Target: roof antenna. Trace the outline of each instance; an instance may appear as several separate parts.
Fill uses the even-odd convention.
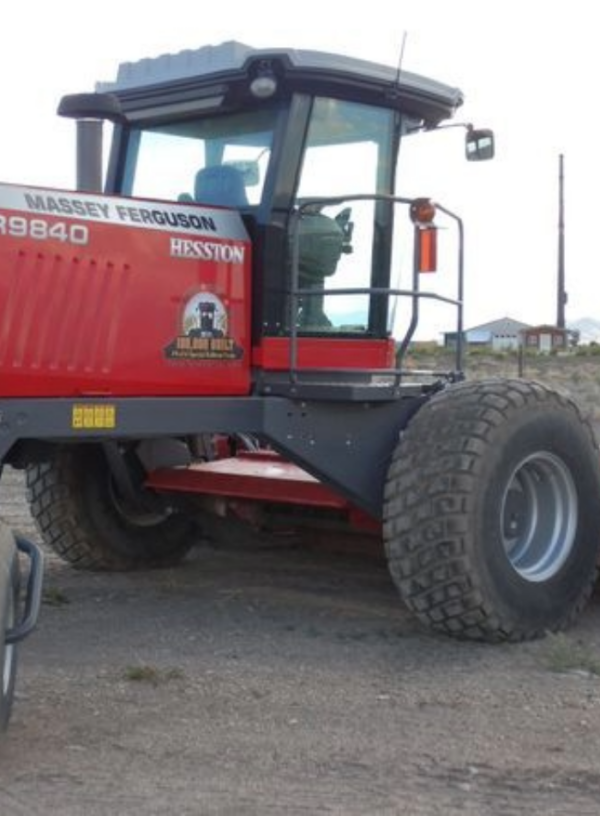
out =
[[[405,49],[407,38],[407,33],[406,29],[403,33],[397,69],[396,76],[394,84],[399,87],[400,84],[400,79],[402,71]]]

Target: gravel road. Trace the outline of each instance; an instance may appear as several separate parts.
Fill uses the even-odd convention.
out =
[[[237,536],[226,545],[199,544],[186,564],[176,570],[114,575],[75,572],[51,556],[47,561],[45,599],[38,631],[21,647],[18,693],[10,729],[0,747],[0,816],[188,816],[251,816],[433,814],[472,816],[523,814],[599,816],[600,800],[600,601],[597,597],[569,635],[517,646],[490,646],[455,642],[425,632],[402,608],[379,553],[343,552],[280,539],[246,540]],[[34,536],[19,476],[9,472],[1,482],[0,517]]]

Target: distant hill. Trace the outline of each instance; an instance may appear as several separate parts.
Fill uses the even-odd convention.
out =
[[[580,344],[588,344],[593,342],[600,343],[600,320],[588,317],[584,317],[574,321],[569,321],[568,326],[569,330],[576,330],[580,332]]]

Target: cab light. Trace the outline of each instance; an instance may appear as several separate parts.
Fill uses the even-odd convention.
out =
[[[410,216],[413,223],[417,225],[428,225],[432,223],[435,217],[436,211],[435,205],[429,198],[418,198],[413,201],[410,206]]]
[[[249,89],[253,96],[258,99],[267,99],[273,96],[277,90],[277,81],[271,60],[263,60],[257,65],[255,75],[249,85]]]

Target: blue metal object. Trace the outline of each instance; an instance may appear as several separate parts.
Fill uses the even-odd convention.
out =
[[[5,642],[10,645],[20,642],[32,632],[36,625],[41,604],[44,564],[43,554],[40,548],[18,534],[15,534],[15,541],[18,551],[29,559],[29,569],[24,601],[22,619],[5,632]]]

